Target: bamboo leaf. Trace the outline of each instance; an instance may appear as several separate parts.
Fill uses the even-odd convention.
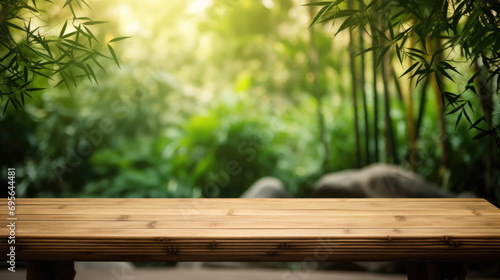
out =
[[[446,115],[450,115],[455,113],[463,108],[464,108],[464,107],[466,103],[465,102],[460,105],[456,107],[451,111],[450,112],[445,114]]]
[[[20,27],[17,25],[11,23],[7,21],[3,21],[4,23],[13,28],[20,30],[24,32],[26,32],[26,30],[21,27]]]
[[[454,82],[455,82],[451,76],[441,67],[438,66],[437,69],[439,72],[447,78]]]
[[[25,91],[36,91],[45,90],[45,88],[30,88],[28,89],[23,90]]]
[[[416,62],[408,68],[399,78],[403,77],[405,75],[413,70],[414,68],[420,64],[420,62]]]
[[[371,47],[366,49],[365,49],[361,52],[355,55],[355,57],[362,55],[368,52],[374,51],[375,50],[379,48],[377,47]]]
[[[112,47],[108,44],[107,44],[109,51],[113,58],[113,59],[119,68],[121,68],[118,61],[117,57]]]
[[[67,22],[66,20],[60,32],[59,37],[60,38],[62,38],[67,27]]]
[[[94,71],[91,66],[87,63],[86,65],[90,74],[94,79],[96,83],[97,85],[98,83],[95,73],[94,72]]]
[[[107,43],[115,42],[127,39],[133,37],[131,36],[125,36],[123,37],[118,37],[114,38]]]
[[[480,133],[473,138],[474,140],[482,138],[488,135],[492,135],[494,132],[491,130],[487,130],[489,131],[484,131]]]
[[[381,51],[377,60],[377,65],[376,63],[377,67],[383,59],[385,55],[390,48],[392,46],[388,45],[381,49],[383,50]]]
[[[439,63],[445,66],[447,68],[445,69],[450,69],[455,72],[461,75],[463,75],[455,69],[457,68],[455,67],[454,67],[445,61],[440,61]]]
[[[477,120],[470,126],[469,130],[473,128],[477,128],[476,126],[483,121],[485,121],[485,117],[484,116],[482,117]]]
[[[472,106],[472,104],[468,99],[467,103],[469,106],[469,107],[474,114],[474,110]]]
[[[107,23],[107,21],[88,21],[83,23],[85,25],[95,25]]]
[[[6,103],[4,107],[2,115],[6,116],[5,115],[5,113],[10,101],[10,99],[7,99]]]
[[[464,111],[462,110],[460,114],[458,115],[454,129],[455,132],[456,130],[456,129],[461,119],[462,115]]]
[[[468,81],[467,84],[471,84],[475,81],[474,80],[478,74],[483,70],[481,69],[475,73]]]
[[[328,5],[333,3],[333,1],[320,1],[318,2],[312,2],[304,4],[301,5],[303,6],[321,6]],[[337,2],[339,2],[338,0]]]

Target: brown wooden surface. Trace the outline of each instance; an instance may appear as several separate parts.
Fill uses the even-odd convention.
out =
[[[375,260],[413,261],[418,260],[476,260],[481,259],[500,260],[500,210],[483,199],[32,199],[16,199],[16,260],[43,261],[81,260],[136,261],[232,261]],[[3,222],[0,232],[0,240],[7,240],[7,199],[0,199],[0,218]],[[5,260],[7,252],[7,244],[2,241],[0,259]]]

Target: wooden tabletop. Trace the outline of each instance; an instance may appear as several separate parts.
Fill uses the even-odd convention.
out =
[[[359,261],[394,260],[401,261],[424,260],[500,260],[500,210],[483,199],[130,199],[48,199],[18,198],[16,202],[16,260],[69,260],[82,261],[89,260],[124,261],[299,261],[354,260]],[[5,260],[9,246],[5,241],[9,237],[7,199],[0,199],[0,218],[2,222],[0,229],[0,260]]]

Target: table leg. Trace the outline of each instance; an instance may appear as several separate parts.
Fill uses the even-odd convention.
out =
[[[412,262],[410,263],[406,263],[406,268],[408,280],[465,280],[467,274],[466,267],[466,263],[460,262]]]
[[[27,262],[27,274],[26,279],[29,280],[74,280],[76,273],[74,269],[74,261],[66,261],[64,262]]]
[[[466,263],[462,262],[428,262],[426,263],[428,278],[430,280],[465,280],[467,273],[467,268]]]
[[[405,264],[408,280],[427,280],[426,269],[425,264],[421,262],[407,262],[409,263],[405,263]]]

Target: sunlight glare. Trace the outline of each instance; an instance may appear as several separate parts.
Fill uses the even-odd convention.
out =
[[[187,13],[190,14],[197,14],[204,11],[206,9],[213,5],[213,0],[191,0],[188,4],[187,9]]]
[[[271,9],[275,7],[274,1],[272,0],[262,0],[262,4],[268,9]]]

